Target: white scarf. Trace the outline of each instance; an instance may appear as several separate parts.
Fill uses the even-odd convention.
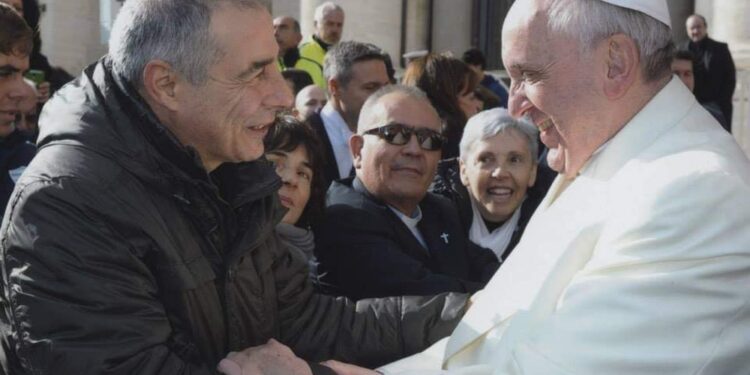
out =
[[[502,225],[494,230],[490,233],[473,199],[471,202],[473,214],[472,224],[469,233],[469,237],[472,242],[478,245],[489,249],[493,251],[499,260],[509,244],[513,234],[518,224],[520,218],[521,204],[515,211],[511,217]]]

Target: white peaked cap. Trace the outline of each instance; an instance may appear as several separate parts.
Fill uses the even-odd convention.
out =
[[[625,8],[631,9],[645,14],[665,24],[671,28],[670,14],[666,0],[601,0],[607,3]]]

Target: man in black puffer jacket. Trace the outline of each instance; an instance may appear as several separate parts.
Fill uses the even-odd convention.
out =
[[[110,42],[110,55],[85,70],[79,79],[62,89],[46,106],[41,119],[39,153],[18,182],[7,209],[0,234],[3,297],[0,318],[3,370],[10,374],[214,374],[218,362],[228,360],[248,372],[271,369],[280,373],[308,373],[326,371],[318,365],[308,365],[270,338],[289,346],[296,355],[310,362],[333,358],[374,366],[417,351],[450,333],[464,309],[466,296],[448,295],[425,298],[391,298],[357,303],[315,294],[308,279],[305,261],[281,246],[273,229],[284,213],[275,194],[281,182],[263,156],[262,139],[278,111],[292,103],[275,63],[276,47],[269,13],[254,0],[128,0],[120,12]]]

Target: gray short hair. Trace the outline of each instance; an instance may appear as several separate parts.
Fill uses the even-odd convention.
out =
[[[488,139],[502,133],[506,133],[513,130],[516,131],[525,138],[528,144],[531,160],[536,164],[538,151],[538,140],[539,130],[530,122],[526,118],[518,119],[513,118],[507,110],[503,108],[495,108],[483,111],[470,118],[465,127],[459,146],[459,156],[461,160],[466,161],[471,149],[476,142]]]
[[[364,43],[353,41],[343,41],[332,47],[326,54],[324,61],[324,75],[327,80],[334,78],[343,86],[346,86],[352,78],[352,68],[355,63],[363,61],[374,60],[381,60],[385,65],[385,59],[383,50],[372,44]]]
[[[226,4],[243,9],[266,9],[258,0],[128,0],[124,4],[114,23],[109,43],[109,54],[113,64],[113,70],[139,88],[143,86],[143,71],[148,62],[157,59],[167,62],[193,85],[202,85],[207,79],[208,67],[221,59],[226,53],[210,33],[211,16],[216,9]]]
[[[337,11],[344,12],[342,7],[330,1],[329,1],[320,5],[315,9],[314,14],[314,21],[319,22],[323,21],[324,17],[332,12]]]
[[[638,48],[643,64],[643,72],[646,82],[652,82],[671,75],[671,66],[672,56],[675,48],[669,26],[641,12],[613,5],[600,0],[570,0],[553,2],[550,6],[548,14],[548,26],[550,31],[554,33],[563,33],[579,39],[583,52],[588,52],[599,42],[613,35],[620,33],[628,36],[634,40]]]
[[[371,122],[375,120],[379,114],[375,110],[376,106],[380,100],[380,99],[389,94],[398,93],[405,95],[406,97],[424,101],[434,112],[436,118],[439,118],[437,111],[435,110],[424,91],[415,86],[408,86],[397,84],[383,86],[368,97],[361,109],[358,121],[357,133],[360,134],[369,129],[368,126]]]

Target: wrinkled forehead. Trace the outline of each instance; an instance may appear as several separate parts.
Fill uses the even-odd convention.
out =
[[[502,32],[503,47],[508,43],[514,42],[518,36],[533,36],[537,42],[541,42],[548,33],[547,27],[548,15],[548,2],[543,0],[520,0],[513,3],[504,22]]]

